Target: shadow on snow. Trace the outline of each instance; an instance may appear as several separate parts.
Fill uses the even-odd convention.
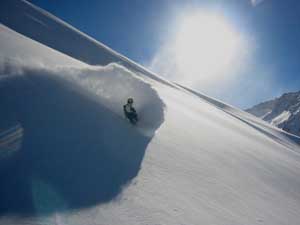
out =
[[[123,186],[135,177],[140,169],[146,148],[154,134],[146,137],[139,132],[125,120],[107,109],[96,102],[95,98],[90,98],[89,94],[76,90],[79,88],[57,77],[43,76],[31,72],[25,76],[11,76],[1,80],[0,85],[0,105],[8,112],[0,117],[0,124],[9,118],[22,125],[23,133],[22,147],[11,157],[7,159],[4,168],[0,167],[0,216],[11,214],[27,215],[46,214],[58,211],[83,208],[110,201],[119,194]],[[163,111],[161,111],[161,123],[163,120]]]

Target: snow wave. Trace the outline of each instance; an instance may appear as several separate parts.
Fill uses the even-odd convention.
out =
[[[122,192],[123,188],[138,174],[148,145],[164,118],[164,105],[155,90],[148,84],[123,67],[114,64],[103,67],[65,67],[49,68],[33,66],[26,66],[6,64],[6,68],[0,68],[0,102],[2,109],[6,109],[7,113],[0,113],[0,126],[5,128],[1,134],[0,141],[6,142],[10,136],[19,137],[22,133],[22,144],[19,150],[9,158],[10,162],[4,167],[1,161],[0,176],[1,187],[0,192],[0,216],[11,213],[31,215],[35,213],[46,214],[60,211],[84,208],[111,201]],[[129,95],[135,99],[137,111],[141,116],[141,122],[135,128],[123,118],[123,105]],[[12,113],[11,124],[3,125]],[[19,124],[18,129],[10,129],[15,124]],[[11,196],[20,196],[12,199]],[[18,199],[24,199],[21,203]],[[11,134],[8,138],[7,133]]]
[[[123,106],[129,97],[134,98],[134,105],[139,115],[140,120],[137,127],[144,135],[153,136],[164,120],[164,113],[165,105],[151,85],[140,77],[123,66],[113,63],[109,64],[106,66],[69,66],[65,67],[61,66],[48,68],[43,65],[31,65],[30,67],[22,65],[18,62],[13,62],[13,64],[7,61],[0,66],[0,70],[2,74],[13,74],[26,75],[26,73],[34,73],[42,75],[48,75],[54,77],[59,77],[77,84],[73,87],[75,88],[79,86],[83,88],[78,92],[84,92],[100,104],[107,108],[112,112],[120,117],[124,117]]]
[[[71,70],[72,76],[68,76],[68,73],[63,72],[65,78],[74,81],[89,91],[97,95],[99,101],[113,112],[118,115],[123,117],[123,112],[122,107],[126,102],[127,98],[132,97],[134,100],[135,107],[139,115],[140,121],[138,125],[138,129],[147,135],[153,135],[155,130],[160,126],[164,119],[164,111],[165,105],[155,90],[151,86],[151,85],[124,67],[114,63],[113,63],[103,67],[97,66],[93,66],[78,70],[76,69]]]

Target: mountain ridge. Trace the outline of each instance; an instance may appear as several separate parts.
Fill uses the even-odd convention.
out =
[[[263,102],[245,110],[248,112],[270,123],[271,124],[280,128],[287,132],[291,133],[295,135],[300,136],[300,90],[295,92],[291,92],[285,93],[279,97],[274,99]]]

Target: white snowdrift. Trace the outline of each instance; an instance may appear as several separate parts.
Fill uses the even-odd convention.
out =
[[[54,212],[86,208],[111,201],[119,195],[124,187],[139,173],[147,146],[164,119],[164,105],[155,90],[147,83],[122,67],[114,64],[103,67],[58,67],[50,68],[6,63],[0,74],[0,104],[8,113],[0,113],[0,129],[8,118],[7,114],[11,113],[15,115],[7,126],[8,128],[0,133],[0,148],[7,149],[12,144],[6,140],[19,138],[25,144],[17,146],[17,152],[11,150],[10,162],[5,158],[0,160],[0,179],[2,184],[0,192],[0,217],[4,214],[27,214],[52,215]],[[137,110],[141,117],[141,121],[137,126],[133,126],[123,117],[123,105],[128,95],[135,98],[138,104]],[[10,198],[12,194],[20,197]],[[24,199],[20,204],[18,198]],[[21,124],[15,127],[14,123]]]
[[[164,120],[163,116],[164,104],[156,92],[149,83],[148,83],[139,76],[139,77],[122,66],[115,64],[110,64],[104,67],[92,67],[92,66],[82,69],[63,69],[56,72],[58,74],[64,74],[64,77],[75,82],[91,92],[97,95],[97,99],[101,102],[101,104],[108,108],[113,112],[122,117],[124,117],[122,107],[126,102],[128,97],[132,97],[134,100],[134,104],[139,116],[140,121],[136,126],[147,135],[151,135],[159,126]]]
[[[38,74],[42,76],[48,76],[59,77],[72,82],[84,89],[76,91],[86,92],[90,94],[92,98],[104,107],[108,108],[113,113],[125,119],[123,110],[123,106],[129,97],[134,98],[134,105],[140,118],[140,122],[135,126],[145,135],[152,137],[155,131],[164,120],[164,110],[165,106],[157,93],[148,82],[122,66],[114,63],[106,66],[72,66],[57,66],[52,68],[43,66],[15,64],[15,61],[7,60],[2,64],[0,56],[0,71],[7,76],[16,74],[26,76],[27,72]]]

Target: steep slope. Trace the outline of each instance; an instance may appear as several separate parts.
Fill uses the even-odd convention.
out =
[[[165,83],[170,85],[170,83],[127,58],[114,51],[106,46],[85,34],[56,17],[45,11],[24,0],[5,0],[0,2],[0,20],[2,24],[28,37],[56,50],[88,64],[93,65],[106,65],[112,62],[116,62],[123,65],[129,69],[146,74],[147,76]],[[60,37],[58,38],[52,38],[54,37]]]
[[[1,113],[1,141],[0,150],[2,154],[1,161],[0,179],[2,183],[0,193],[0,216],[8,214],[18,214],[30,216],[40,214],[50,214],[58,210],[75,209],[92,206],[112,199],[121,191],[122,187],[138,174],[145,150],[155,131],[163,121],[163,111],[164,105],[153,88],[148,84],[123,67],[113,64],[103,67],[92,67],[78,62],[55,51],[38,44],[2,26],[2,32],[0,37],[11,37],[0,39],[5,51],[0,54],[0,101],[5,113]],[[133,96],[138,104],[137,109],[142,119],[138,126],[134,128],[123,118],[122,107],[124,96]],[[20,45],[24,44],[24,48],[14,48],[14,43],[16,39]],[[56,65],[52,64],[56,59],[60,60]],[[17,56],[25,56],[23,61]],[[31,52],[40,52],[40,56]],[[13,150],[11,144],[15,144]]]
[[[278,142],[283,141],[280,139],[286,139],[291,140],[296,143],[300,143],[300,137],[297,136],[287,132],[282,131],[282,130],[275,127],[251,114],[239,109],[232,106],[224,103],[216,99],[212,98],[188,88],[180,85],[181,87],[211,104],[225,112],[254,128],[268,136],[273,137],[271,138],[277,139]],[[282,137],[278,139],[277,138],[278,136]]]
[[[278,98],[265,102],[259,104],[254,106],[246,111],[284,130],[293,134],[300,136],[300,92],[293,92],[284,94]]]
[[[0,195],[1,201],[0,214],[19,213],[32,214],[41,207],[48,212],[53,212],[52,200],[44,197],[45,193],[37,186],[36,182],[48,185],[56,190],[63,202],[69,209],[85,207],[110,200],[120,191],[122,186],[137,174],[147,145],[151,139],[151,134],[146,136],[137,129],[133,129],[125,120],[101,104],[87,93],[77,86],[59,78],[44,70],[30,70],[23,71],[23,75],[9,74],[7,78],[1,80],[2,87],[0,92],[2,107],[8,108],[15,113],[18,122],[24,131],[24,139],[20,150],[10,159],[13,164],[1,171],[1,188]],[[149,92],[147,97],[159,107],[159,100],[153,91],[153,98]],[[162,111],[153,112],[157,117],[161,116]],[[39,201],[45,201],[47,206],[39,205]],[[140,85],[146,91],[147,87]],[[9,99],[2,98],[9,95]],[[147,98],[143,103],[147,105]]]
[[[0,224],[137,224],[141,225],[154,224],[230,224],[234,225],[247,224],[297,224],[300,218],[300,162],[299,147],[291,140],[292,136],[246,113],[189,89],[172,84],[146,71],[135,64],[127,67],[122,56],[117,62],[107,60],[110,64],[102,66],[90,66],[38,43],[3,27],[6,31],[19,40],[20,46],[15,48],[14,38],[5,39],[0,36],[0,43],[6,46],[6,52],[1,55],[0,102],[6,112],[0,119],[1,126],[8,119],[13,122],[3,125],[9,133],[14,123],[23,128],[22,145],[7,159],[1,159],[0,190]],[[135,96],[138,112],[142,114],[141,124],[134,128],[122,117],[122,104],[128,96]],[[30,56],[32,51],[27,46],[39,46],[32,60],[28,62],[27,57],[15,60],[19,55]],[[60,38],[56,33],[47,34],[54,42]],[[115,54],[104,48],[102,55]],[[54,64],[48,67],[48,56]],[[49,15],[44,14],[44,20],[49,20]],[[41,60],[39,64],[31,63]]]

